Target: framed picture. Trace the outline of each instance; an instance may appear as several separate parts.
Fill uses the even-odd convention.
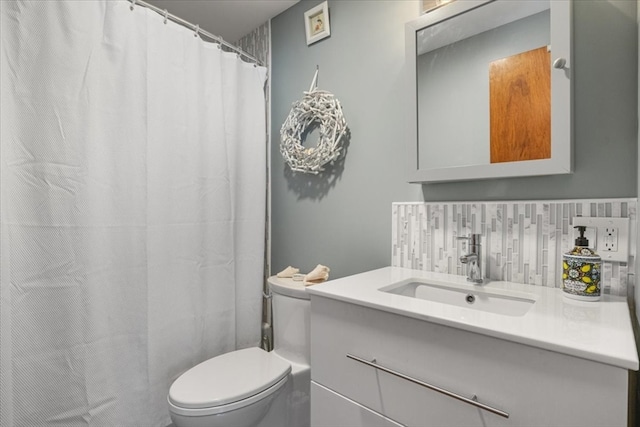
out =
[[[318,41],[330,36],[330,27],[328,7],[328,2],[326,1],[309,10],[304,14],[306,34],[307,45],[310,45]]]
[[[421,5],[422,9],[420,11],[421,14],[430,12],[448,3],[455,1],[456,0],[422,0],[422,4]]]

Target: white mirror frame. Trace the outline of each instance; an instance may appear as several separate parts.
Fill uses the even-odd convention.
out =
[[[405,34],[407,81],[407,98],[415,107],[408,121],[409,127],[409,141],[407,147],[409,178],[409,183],[456,181],[544,175],[567,174],[573,172],[573,135],[572,58],[571,54],[572,32],[572,0],[551,0],[550,25],[551,30],[552,62],[559,58],[563,58],[567,61],[563,69],[551,69],[551,105],[552,112],[551,135],[551,158],[547,159],[427,169],[418,169],[418,111],[416,60],[416,32],[422,29],[489,3],[509,3],[511,0],[458,0],[423,15],[405,25]]]

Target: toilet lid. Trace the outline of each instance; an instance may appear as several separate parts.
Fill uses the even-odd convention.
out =
[[[259,393],[275,384],[291,372],[291,365],[273,353],[269,353],[259,348],[255,347],[224,354],[205,361],[185,372],[172,385],[169,392],[169,399],[172,404],[184,408],[197,409],[224,405],[238,401]]]
[[[295,281],[291,278],[279,278],[276,276],[272,276],[268,278],[268,283],[271,290],[275,293],[295,298],[309,300],[310,296],[306,288],[307,288],[302,281]]]

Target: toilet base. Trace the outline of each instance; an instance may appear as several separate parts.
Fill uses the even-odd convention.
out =
[[[310,427],[310,367],[308,366],[290,362],[292,367],[287,386],[285,387],[286,399],[286,413],[287,417],[284,425],[288,427]]]

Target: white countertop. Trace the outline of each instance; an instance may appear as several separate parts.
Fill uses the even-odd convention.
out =
[[[632,370],[638,370],[638,358],[627,301],[622,297],[603,295],[601,300],[596,302],[585,302],[566,299],[560,289],[505,282],[489,282],[479,286],[468,283],[466,277],[395,267],[387,267],[307,287],[307,291],[311,296],[312,303],[315,295],[347,302],[524,344]],[[382,287],[411,279],[446,281],[456,287],[468,287],[469,291],[495,291],[516,296],[525,296],[536,300],[531,309],[522,316],[508,316],[393,294],[379,291]]]

